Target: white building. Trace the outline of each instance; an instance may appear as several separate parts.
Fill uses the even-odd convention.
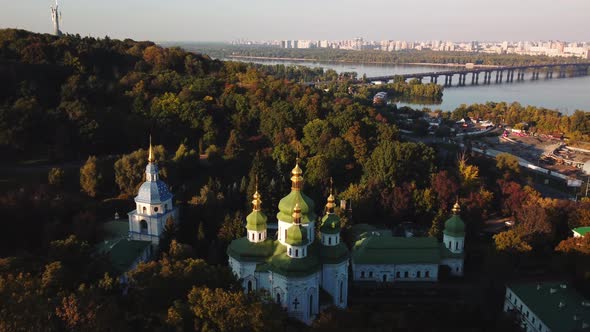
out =
[[[453,208],[453,216],[446,221],[442,244],[432,237],[396,237],[368,228],[366,232],[362,233],[353,248],[352,259],[353,281],[406,282],[431,282],[439,280],[439,266],[446,266],[450,275],[457,276],[463,276],[465,226],[459,215],[461,210],[457,202]]]
[[[119,280],[123,283],[127,282],[126,272],[134,268],[140,263],[150,260],[157,251],[159,243],[166,221],[170,218],[177,224],[178,209],[173,206],[172,196],[165,183],[159,180],[158,168],[155,162],[150,139],[148,162],[145,173],[145,181],[141,186],[135,199],[136,209],[128,213],[128,222],[118,220],[118,212],[114,220],[106,223],[102,226],[106,236],[103,242],[97,245],[97,252],[108,254],[113,268],[119,274]]]
[[[324,306],[333,305],[343,308],[347,306],[348,274],[348,250],[340,238],[340,220],[334,213],[334,196],[330,195],[320,229],[319,238],[316,238],[315,227],[316,219],[314,202],[302,192],[303,180],[302,171],[298,163],[292,171],[292,192],[279,201],[277,239],[269,239],[267,232],[267,217],[261,210],[261,200],[257,190],[254,196],[252,213],[247,216],[247,236],[233,241],[228,248],[229,264],[233,272],[241,281],[245,291],[265,290],[293,317],[309,325]],[[320,300],[320,289],[329,296],[323,296]]]
[[[173,197],[165,183],[159,179],[159,171],[154,158],[151,143],[150,141],[148,163],[145,172],[145,182],[140,186],[137,197],[135,197],[136,209],[128,213],[129,221],[129,238],[134,240],[149,241],[157,245],[158,244],[167,220],[170,218],[177,223],[178,209],[173,206]]]
[[[515,314],[521,325],[527,332],[558,332],[585,331],[590,329],[590,302],[585,299],[568,284],[554,282],[552,283],[524,283],[507,285],[506,289],[504,307],[505,312]]]

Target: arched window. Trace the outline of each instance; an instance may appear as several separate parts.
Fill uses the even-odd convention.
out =
[[[285,229],[284,234],[284,239],[282,240],[286,241],[287,239],[287,229]]]
[[[299,253],[298,249],[295,249],[295,257],[298,257],[298,253]]]
[[[451,249],[452,248],[451,241],[449,241],[448,248]]]
[[[332,238],[330,237],[328,237],[328,244],[331,245],[332,244],[332,240],[331,242]]]
[[[277,292],[276,295],[276,300],[278,304],[281,304],[281,296],[279,292]]]
[[[428,278],[430,277],[430,275],[429,271],[425,271],[425,277]]]
[[[456,250],[458,250],[458,242],[455,242],[456,246],[455,247]]]
[[[417,271],[417,275],[416,276],[417,278],[421,278],[421,271]]]
[[[250,279],[247,284],[247,291],[250,292],[252,291],[252,282]]]
[[[140,233],[143,234],[147,234],[148,232],[148,226],[146,221],[145,220],[141,220],[140,223]]]
[[[144,205],[142,209],[142,210],[144,214],[147,212],[147,209]]]
[[[404,273],[404,278],[408,278],[409,277],[409,273],[410,272],[406,271]]]
[[[373,271],[369,271],[369,278],[372,278],[373,276]]]
[[[289,248],[289,255],[292,255],[292,248]]]
[[[361,278],[365,278],[365,272],[363,271],[361,271]]]
[[[262,234],[263,233],[259,233],[258,236],[258,240],[261,240]]]
[[[253,232],[251,235],[252,240],[255,240],[255,236]]]

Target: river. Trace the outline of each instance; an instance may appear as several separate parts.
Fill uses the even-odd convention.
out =
[[[544,74],[540,73],[540,79],[535,81],[530,80],[530,73],[526,74],[525,81],[518,82],[484,85],[470,85],[472,75],[468,75],[466,80],[467,86],[461,86],[445,87],[442,104],[430,105],[403,103],[398,103],[398,106],[408,105],[414,108],[428,107],[432,109],[441,109],[450,112],[462,104],[484,103],[489,101],[498,102],[504,101],[510,103],[516,101],[523,105],[531,105],[560,110],[563,114],[570,114],[577,109],[590,111],[590,76],[561,79],[544,79]],[[338,72],[357,72],[359,78],[365,74],[369,77],[385,75],[405,74],[446,70],[447,67],[418,65],[355,64],[351,63],[322,63],[306,61],[255,60],[234,58],[233,61],[244,61],[272,65],[276,64],[293,65],[298,65],[316,68],[332,69]],[[455,76],[453,82],[456,86],[459,77]],[[440,76],[439,81],[444,80],[444,76]],[[448,67],[448,71],[456,68]],[[480,75],[480,83],[484,77]],[[424,82],[430,81],[427,77]],[[495,79],[495,73],[491,76]],[[555,71],[554,77],[558,76]]]

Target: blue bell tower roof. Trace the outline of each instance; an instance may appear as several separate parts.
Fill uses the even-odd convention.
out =
[[[139,189],[138,194],[135,198],[135,202],[141,203],[152,204],[156,204],[164,202],[172,198],[172,195],[169,190],[167,186],[163,181],[159,180],[158,173],[158,168],[155,162],[149,162],[147,166],[145,171],[147,180],[141,185]]]

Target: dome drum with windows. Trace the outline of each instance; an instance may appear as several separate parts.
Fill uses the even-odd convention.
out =
[[[458,202],[456,202],[453,207],[452,211],[454,215],[446,221],[444,229],[443,234],[450,236],[457,237],[465,237],[465,225],[460,216],[460,206]]]

